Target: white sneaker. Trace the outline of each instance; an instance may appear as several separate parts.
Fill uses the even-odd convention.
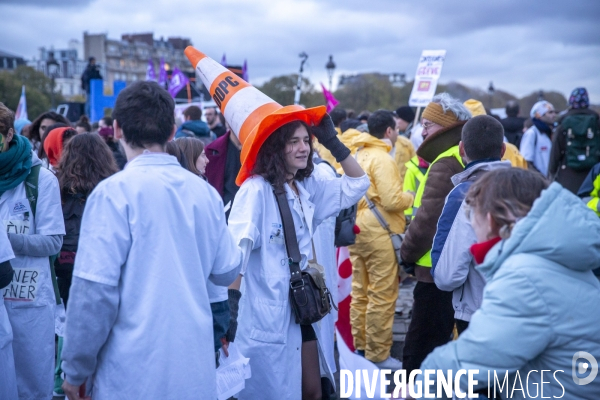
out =
[[[380,369],[386,369],[397,370],[402,369],[402,362],[397,359],[390,356],[385,360],[381,362],[379,362],[373,363]]]

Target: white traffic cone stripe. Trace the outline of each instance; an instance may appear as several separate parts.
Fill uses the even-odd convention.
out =
[[[252,86],[246,86],[229,98],[224,110],[224,117],[229,124],[233,131],[243,144],[250,131],[241,134],[243,125],[251,125],[250,132],[268,113],[260,112],[256,121],[250,122],[256,118],[248,118],[263,105],[271,103],[275,106],[274,109],[281,108],[276,102]]]
[[[210,88],[218,76],[224,72],[228,71],[227,69],[210,58],[209,57],[205,57],[199,61],[196,67],[196,70],[202,82],[206,88]]]

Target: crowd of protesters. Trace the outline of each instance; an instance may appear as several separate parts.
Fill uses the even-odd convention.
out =
[[[581,350],[600,358],[600,282],[593,274],[600,272],[600,124],[583,87],[572,91],[568,109],[558,114],[551,103],[539,100],[529,112],[530,126],[519,114],[518,102],[507,103],[505,120],[489,114],[478,100],[462,102],[446,93],[436,95],[419,116],[409,106],[358,114],[337,108],[316,118],[310,108],[278,125],[243,138],[218,107],[189,107],[179,128],[175,124],[173,98],[154,82],[135,82],[118,95],[112,115],[92,125],[85,116],[74,125],[55,112],[42,113],[31,124],[14,120],[14,113],[0,102],[0,212],[7,234],[0,234],[0,287],[5,299],[0,305],[0,399],[50,399],[53,394],[76,398],[216,398],[216,355],[234,342],[251,361],[252,373],[238,399],[327,399],[335,397],[334,310],[317,323],[299,323],[290,299],[294,284],[293,262],[304,272],[319,260],[327,287],[336,289],[336,215],[356,205],[355,240],[348,247],[352,269],[350,318],[355,352],[382,369],[413,371],[419,369],[479,369],[479,390],[489,387],[489,370],[525,375],[532,370],[563,370],[570,376],[572,356]],[[391,355],[399,276],[416,279],[411,320],[400,361]],[[600,392],[600,379],[582,387],[568,380],[546,383],[546,393],[589,399]],[[66,308],[66,322],[59,330],[56,314]],[[291,246],[286,225],[295,232]],[[545,385],[537,375],[531,384]],[[288,203],[289,220],[281,202]]]

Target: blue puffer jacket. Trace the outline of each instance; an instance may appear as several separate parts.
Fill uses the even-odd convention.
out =
[[[183,123],[179,128],[176,133],[175,138],[186,137],[204,137],[208,138],[211,137],[211,132],[209,127],[205,121],[199,120],[190,120]]]
[[[591,271],[600,265],[600,219],[575,196],[554,182],[534,204],[529,214],[515,225],[510,238],[495,245],[478,268],[487,280],[481,308],[473,314],[469,328],[455,341],[437,348],[421,365],[421,369],[440,369],[444,370],[479,369],[478,388],[487,388],[489,370],[493,388],[494,370],[501,383],[508,370],[508,397],[506,383],[502,398],[536,398],[540,398],[543,379],[543,397],[561,397],[565,399],[598,399],[600,394],[600,375],[587,385],[576,385],[572,375],[573,368],[588,365],[586,373],[576,374],[576,378],[585,378],[593,368],[593,360],[577,359],[576,352],[587,352],[600,362],[600,283]],[[461,381],[462,390],[467,389],[467,379]],[[545,370],[542,380],[541,370]]]

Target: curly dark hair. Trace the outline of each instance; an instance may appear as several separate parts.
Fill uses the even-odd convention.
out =
[[[286,145],[297,129],[303,125],[310,134],[310,127],[302,121],[293,121],[279,128],[267,138],[258,153],[256,163],[253,169],[252,173],[261,176],[277,189],[283,189],[285,183],[289,180],[288,178],[291,173],[287,172],[285,158],[285,151]],[[313,147],[312,140],[309,140],[310,151],[308,157],[307,167],[297,171],[294,179],[301,181],[311,176],[314,169],[313,159]]]
[[[29,139],[33,141],[42,142],[42,137],[40,136],[39,129],[41,124],[44,119],[51,119],[56,123],[60,123],[64,124],[68,127],[70,125],[69,121],[63,116],[53,111],[49,111],[41,114],[32,122],[30,129],[30,135]],[[48,132],[46,129],[46,133]]]
[[[98,184],[101,181],[119,171],[119,170],[111,150],[101,137],[95,134],[84,133],[74,136],[65,146],[57,171],[57,177],[59,181],[61,196],[63,200],[69,195],[80,194],[87,197]]]

